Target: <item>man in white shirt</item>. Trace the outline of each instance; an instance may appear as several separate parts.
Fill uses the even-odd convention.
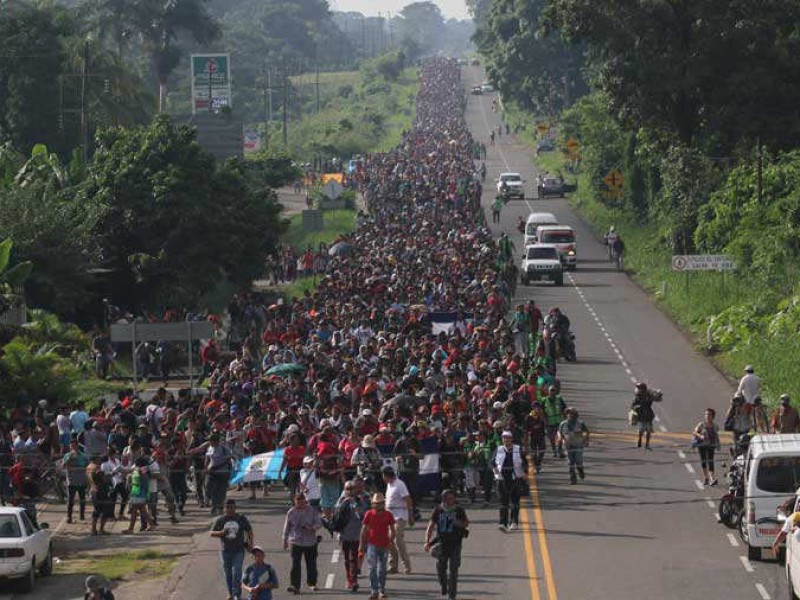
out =
[[[745,374],[741,379],[737,391],[737,395],[741,394],[749,405],[753,405],[754,399],[761,396],[761,385],[760,378],[754,374],[754,369],[752,365],[747,365],[744,370]]]
[[[404,539],[404,533],[406,526],[414,526],[413,509],[413,501],[405,483],[397,477],[394,469],[388,465],[382,469],[383,479],[386,484],[386,510],[392,513],[395,520],[396,534],[390,549],[389,568],[388,573],[398,573],[398,558],[403,561],[405,575],[412,572],[410,559]]]

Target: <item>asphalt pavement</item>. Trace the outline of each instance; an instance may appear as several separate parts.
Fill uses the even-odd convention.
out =
[[[515,227],[517,218],[537,209],[555,213],[561,222],[576,228],[578,240],[578,268],[560,288],[546,282],[518,288],[516,301],[535,299],[543,310],[557,305],[570,316],[577,339],[578,362],[558,368],[567,402],[578,409],[594,435],[586,454],[586,481],[571,486],[564,462],[547,456],[542,474],[536,476],[522,516],[523,530],[505,534],[496,529],[497,511],[465,505],[472,524],[470,538],[464,542],[460,599],[500,598],[541,600],[604,599],[782,599],[788,597],[782,569],[771,560],[750,563],[736,535],[716,522],[716,502],[723,488],[703,488],[697,458],[689,448],[688,435],[708,405],[723,413],[733,390],[729,384],[634,282],[607,263],[605,248],[563,199],[536,200],[535,195],[536,171],[531,150],[504,134],[487,153],[488,176],[482,204],[488,209],[496,193],[492,181],[502,171],[519,171],[527,181],[527,200],[509,202],[495,231],[512,234],[521,258],[523,242]],[[174,599],[225,598],[217,554],[218,542],[203,533],[196,535],[194,548],[165,584],[160,597]],[[263,545],[282,582],[275,598],[285,598],[289,569],[289,555],[281,549],[280,533],[288,500],[283,493],[266,501],[241,501],[241,511],[254,522],[257,542]],[[413,574],[391,576],[387,588],[391,598],[439,598],[434,564],[422,549],[423,522],[406,534],[412,553]],[[664,402],[658,406],[652,453],[635,447],[635,430],[627,425],[627,412],[637,379],[664,391]],[[354,598],[346,589],[342,562],[335,543],[326,536],[320,546],[318,595],[328,598]],[[489,145],[489,129],[501,123],[488,96],[470,96],[466,117],[475,137]],[[464,68],[464,86],[478,85],[484,77],[481,68]]]

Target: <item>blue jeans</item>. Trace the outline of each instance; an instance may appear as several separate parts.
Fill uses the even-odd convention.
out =
[[[241,591],[240,589],[242,578],[242,569],[245,553],[243,548],[235,551],[220,550],[220,557],[224,575],[228,592],[234,599],[239,599]]]
[[[372,545],[368,545],[366,555],[366,557],[370,565],[369,576],[371,592],[374,593],[384,592],[385,588],[387,568],[387,564],[389,553],[389,548],[382,548]]]

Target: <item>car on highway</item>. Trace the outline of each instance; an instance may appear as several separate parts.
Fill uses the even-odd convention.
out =
[[[744,501],[745,513],[740,523],[740,535],[747,548],[747,555],[749,560],[761,560],[763,549],[770,548],[776,536],[780,532],[781,524],[776,515],[776,507],[790,497],[795,494],[800,478],[800,434],[760,434],[751,439],[744,466],[745,478],[744,491]]]
[[[577,250],[576,235],[574,229],[569,226],[563,225],[543,225],[537,228],[537,243],[550,245],[554,245],[558,250],[561,261],[566,269],[575,270],[577,266]]]
[[[511,172],[504,173],[501,173],[497,181],[497,193],[500,194],[503,192],[503,185],[507,188],[509,198],[518,198],[524,200],[525,196],[524,184],[525,182],[519,173]]]
[[[558,221],[555,215],[549,212],[532,212],[528,215],[525,226],[523,246],[526,247],[537,242],[538,240],[536,236],[539,226],[546,225],[557,225]]]
[[[559,286],[563,285],[563,268],[557,248],[553,245],[545,244],[534,244],[526,247],[521,266],[520,275],[520,280],[523,285],[527,286],[532,281],[540,281],[546,279],[552,280],[554,284]]]
[[[564,197],[566,190],[564,181],[554,177],[544,177],[539,183],[537,187],[538,197],[540,198],[544,198],[548,196],[555,196]]]
[[[53,567],[51,532],[45,522],[39,527],[33,524],[24,508],[18,507],[6,506],[0,508],[0,577],[19,580],[22,590],[29,592],[34,590],[37,571],[43,575],[51,575]]]
[[[536,142],[536,148],[537,152],[547,152],[554,151],[555,147],[553,143],[550,139],[542,139]]]
[[[483,94],[482,87],[480,86],[475,86],[471,88],[471,94],[474,95],[481,95]]]
[[[494,92],[494,87],[490,84],[491,83],[485,82],[481,84],[482,93],[490,93]]]

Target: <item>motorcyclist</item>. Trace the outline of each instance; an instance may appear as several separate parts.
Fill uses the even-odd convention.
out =
[[[504,180],[501,184],[500,189],[500,194],[505,204],[506,203],[507,203],[509,199],[509,189],[507,184]]]
[[[625,245],[623,240],[621,236],[617,234],[615,239],[611,245],[612,258],[616,260],[619,268],[622,269],[622,259],[624,255],[625,249]]]
[[[552,333],[556,333],[558,337],[560,349],[560,354],[564,354],[564,347],[560,347],[563,342],[565,344],[569,342],[570,324],[569,318],[557,307],[551,308],[545,321],[545,325]]]
[[[525,230],[525,221],[522,216],[518,216],[517,221],[517,229],[519,233],[524,234]]]
[[[482,161],[480,169],[480,174],[482,182],[485,182],[486,178],[487,172],[486,164]]]

